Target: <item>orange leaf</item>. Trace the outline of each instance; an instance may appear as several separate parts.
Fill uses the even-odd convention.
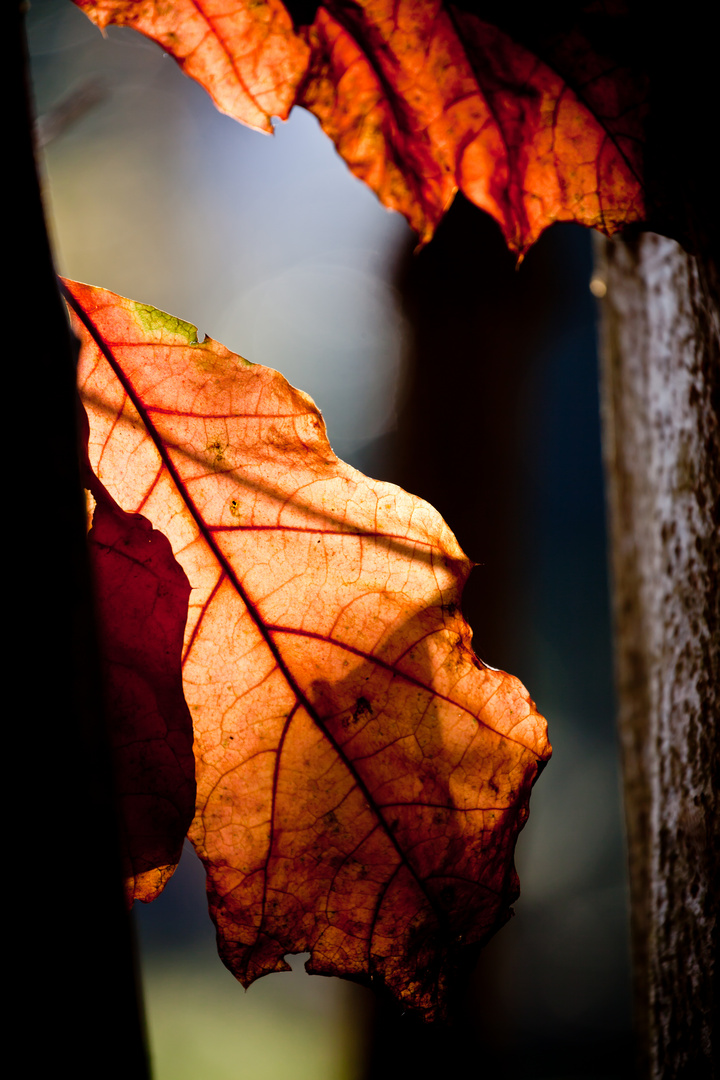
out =
[[[330,0],[318,9],[313,24],[296,37],[282,3],[232,6],[221,0],[75,0],[102,27],[111,21],[132,25],[159,42],[211,93],[218,106],[245,123],[269,130],[269,113],[285,117],[295,99],[314,113],[355,175],[368,184],[386,206],[403,213],[424,242],[430,238],[458,189],[497,220],[511,248],[521,255],[553,221],[573,221],[611,233],[645,216],[642,173],[646,88],[643,80],[591,46],[576,25],[559,34],[531,35],[535,49],[520,43],[503,30],[442,0]]]
[[[98,476],[123,509],[143,514],[167,536],[193,587],[183,663],[184,691],[194,719],[198,802],[191,837],[208,871],[210,904],[224,960],[245,986],[266,972],[286,969],[284,954],[310,950],[309,970],[388,986],[406,1005],[431,1016],[442,1007],[448,973],[505,921],[518,890],[512,859],[516,837],[526,818],[531,785],[549,754],[545,724],[517,679],[483,665],[474,655],[459,600],[471,566],[435,509],[393,485],[370,480],[335,458],[313,402],[270,369],[250,364],[209,338],[198,344],[194,328],[160,312],[92,287],[68,283],[77,331],[83,339],[79,378],[90,421],[90,459]]]
[[[280,0],[112,0],[75,0],[76,4],[103,30],[111,23],[132,27],[155,41],[178,62],[186,74],[196,79],[208,92],[219,109],[247,125],[262,131],[271,132],[270,116],[287,117],[295,97],[295,92],[308,64],[308,48],[294,33],[289,15]]]
[[[587,79],[590,48],[554,49],[562,67],[576,75],[578,86],[590,84],[582,98],[560,74],[496,27],[439,0],[358,0],[352,3],[333,0],[319,9],[307,37],[312,47],[311,68],[298,100],[316,114],[354,173],[367,182],[385,204],[403,212],[424,241],[429,239],[458,187],[498,221],[511,248],[522,254],[547,226],[558,220],[572,220],[610,233],[643,215],[640,150],[641,113],[629,114],[629,95],[638,92],[616,71]]]
[[[314,113],[355,175],[368,184],[386,206],[402,212],[423,241],[428,239],[456,193],[456,136],[466,127],[472,76],[463,55],[453,56],[448,19],[438,3],[409,4],[401,0],[400,4],[353,5],[352,10],[335,4],[320,8],[307,37],[312,49],[311,65],[298,101]],[[458,103],[452,114],[451,103]]]

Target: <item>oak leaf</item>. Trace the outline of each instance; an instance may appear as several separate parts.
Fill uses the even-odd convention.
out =
[[[194,721],[198,807],[190,836],[207,869],[209,901],[223,959],[245,986],[266,972],[288,969],[284,954],[311,951],[307,970],[386,986],[407,1006],[430,1016],[442,1009],[449,972],[503,923],[518,892],[512,852],[527,815],[530,787],[550,753],[545,725],[518,679],[483,665],[472,652],[471,634],[460,613],[461,592],[471,566],[435,509],[397,487],[368,479],[335,457],[314,403],[275,371],[249,363],[209,338],[198,343],[195,328],[154,309],[88,286],[66,283],[81,342],[80,385],[90,424],[89,457],[96,475],[125,512],[142,514],[167,537],[192,586],[183,660],[184,690]]]
[[[235,107],[228,96],[220,103],[217,86],[225,82],[228,63],[239,69],[252,57],[253,80],[272,86],[282,103],[276,114],[285,117],[293,100],[313,111],[353,172],[374,190],[385,205],[403,213],[424,243],[431,236],[458,189],[497,220],[510,247],[521,255],[554,221],[575,221],[610,234],[645,215],[641,170],[647,90],[642,78],[594,46],[576,25],[560,35],[531,35],[535,50],[476,14],[441,0],[330,0],[317,8],[313,23],[292,33],[290,20],[269,15],[266,4],[204,0],[196,6],[187,0],[75,0],[101,27],[112,21],[137,27],[168,49],[232,116],[257,126],[242,95]],[[256,46],[257,18],[282,25],[284,47]],[[223,16],[208,17],[201,47],[195,22],[211,10]]]

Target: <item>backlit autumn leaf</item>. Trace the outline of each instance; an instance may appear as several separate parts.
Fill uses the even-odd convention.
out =
[[[124,512],[85,463],[85,482],[95,499],[89,538],[89,556],[95,583],[96,609],[105,692],[105,710],[114,765],[125,893],[128,902],[155,900],[176,867],[196,808],[192,721],[183,695],[181,661],[190,586],[166,538],[141,515]]]
[[[545,725],[518,679],[483,665],[474,655],[459,600],[471,566],[435,509],[391,484],[373,481],[336,459],[314,404],[275,371],[245,361],[209,338],[199,344],[193,327],[154,309],[88,286],[67,283],[76,329],[83,341],[79,382],[90,422],[89,453],[94,471],[124,511],[142,514],[167,536],[193,587],[182,663],[185,694],[193,716],[198,796],[191,837],[207,869],[210,903],[224,961],[245,986],[266,972],[288,969],[284,954],[311,951],[308,970],[387,986],[405,1005],[431,1016],[442,1007],[448,976],[469,947],[481,943],[505,921],[518,891],[512,851],[526,816],[531,785],[549,754]]]
[[[265,132],[271,132],[271,115],[286,119],[294,101],[296,89],[307,67],[309,53],[307,47],[293,31],[291,19],[280,0],[146,0],[75,0],[78,6],[103,30],[111,23],[134,28],[154,40],[177,61],[184,71],[203,85],[219,109],[247,125]]]
[[[522,254],[553,221],[574,221],[610,233],[643,217],[642,154],[646,91],[643,81],[592,47],[577,27],[562,36],[542,38],[535,52],[498,27],[443,0],[331,0],[318,8],[313,24],[293,34],[288,16],[270,15],[266,5],[228,5],[222,0],[161,0],[75,0],[101,27],[112,21],[135,26],[164,45],[219,103],[218,84],[226,84],[228,64],[239,70],[252,58],[252,84],[271,85],[284,107],[275,109],[264,99],[263,110],[285,116],[294,99],[314,113],[353,172],[369,185],[385,205],[403,213],[424,242],[429,239],[458,189],[498,221],[511,248]],[[282,26],[283,49],[265,42],[258,48],[258,18],[263,25]],[[240,120],[258,126],[241,94],[235,107],[228,96],[219,105]],[[203,34],[195,28],[204,13]]]
[[[375,189],[384,203],[403,212],[424,241],[428,240],[458,188],[500,223],[509,246],[523,253],[554,220],[572,220],[610,233],[643,214],[638,138],[622,139],[599,109],[606,105],[613,120],[618,109],[627,113],[628,101],[613,101],[614,83],[584,102],[563,77],[499,29],[440,0],[362,0],[348,4],[337,0],[319,9],[308,39],[313,47],[310,73],[298,99],[315,113],[353,171]],[[640,135],[635,121],[630,132]]]

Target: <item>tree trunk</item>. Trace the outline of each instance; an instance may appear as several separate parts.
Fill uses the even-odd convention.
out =
[[[603,317],[603,422],[611,539],[620,735],[624,760],[638,1029],[642,1076],[699,1080],[718,1075],[717,917],[720,835],[717,793],[720,758],[720,428],[720,331],[716,279],[711,262],[688,255],[676,242],[648,232],[631,241],[603,241],[601,261],[607,285]]]

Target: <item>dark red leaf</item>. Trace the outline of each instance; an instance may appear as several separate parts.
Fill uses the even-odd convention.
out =
[[[194,814],[195,792],[192,722],[182,691],[181,652],[191,587],[166,538],[140,514],[123,512],[96,479],[91,484],[97,500],[88,539],[91,565],[95,580],[97,612],[106,697],[105,708],[111,743],[120,820],[121,846],[126,899],[150,901],[160,893],[180,859],[183,842]]]

